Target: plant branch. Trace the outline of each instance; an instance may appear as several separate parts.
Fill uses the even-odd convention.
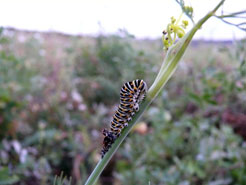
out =
[[[239,23],[237,24],[227,21],[226,18],[241,18],[245,19],[246,18],[245,13],[246,15],[246,10],[242,10],[244,11],[235,12],[230,14],[224,15],[223,14],[219,16],[214,16],[217,18],[224,22],[224,23],[234,26],[243,31],[246,31],[246,27],[242,27],[246,25],[246,22]]]

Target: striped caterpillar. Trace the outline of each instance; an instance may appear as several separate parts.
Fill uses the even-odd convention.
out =
[[[102,158],[114,142],[120,135],[121,132],[123,128],[128,126],[128,122],[132,120],[132,116],[139,110],[139,106],[140,102],[144,99],[147,91],[147,83],[142,80],[137,79],[133,81],[125,83],[122,87],[120,93],[120,103],[117,110],[114,115],[110,126],[110,132],[106,129],[103,130],[103,134],[105,137],[103,141],[103,148],[101,152]]]

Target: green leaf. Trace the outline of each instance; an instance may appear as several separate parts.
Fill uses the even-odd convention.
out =
[[[9,171],[7,167],[2,167],[4,168],[0,169],[0,185],[6,185],[15,183],[19,181],[19,177],[15,175],[11,175],[10,176]]]

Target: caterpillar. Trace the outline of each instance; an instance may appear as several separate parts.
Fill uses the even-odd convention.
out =
[[[120,93],[120,103],[117,110],[116,111],[111,122],[110,129],[110,131],[106,129],[104,129],[102,133],[105,136],[103,142],[103,148],[101,152],[102,158],[109,149],[114,142],[120,135],[122,129],[128,126],[128,122],[132,120],[132,118],[139,109],[139,105],[144,98],[145,98],[147,90],[147,83],[142,80],[137,79],[133,81],[127,82],[122,86]]]

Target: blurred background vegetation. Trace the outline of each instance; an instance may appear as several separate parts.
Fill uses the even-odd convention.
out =
[[[112,116],[119,101],[119,90],[124,82],[136,79],[144,79],[150,87],[159,69],[164,55],[161,40],[138,40],[124,30],[120,30],[116,35],[91,37],[72,36],[56,33],[48,33],[30,32],[11,29],[0,29],[0,184],[33,185],[53,184],[56,175],[62,175],[72,179],[71,184],[83,184],[99,160],[103,137],[101,130],[108,127]],[[164,90],[145,113],[140,122],[126,140],[103,173],[98,183],[106,185],[116,184],[195,185],[246,185],[246,40],[241,40],[233,42],[215,42],[193,41],[174,76],[169,82]],[[69,184],[66,178],[63,184]]]

